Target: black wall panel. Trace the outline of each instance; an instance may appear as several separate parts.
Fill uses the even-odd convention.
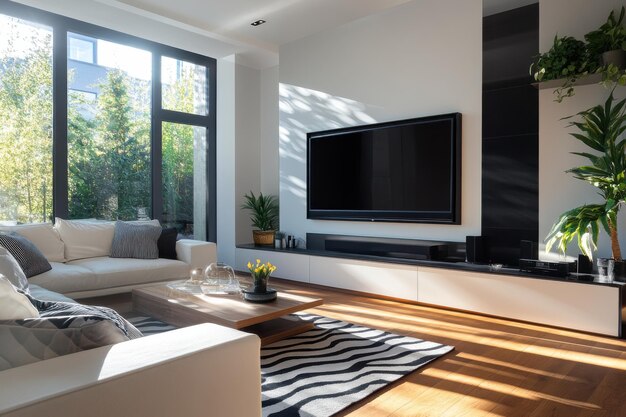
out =
[[[538,241],[538,91],[530,85],[529,64],[538,52],[539,35],[538,30],[539,17],[537,4],[528,6],[485,17],[483,27],[483,102],[482,123],[483,137],[482,146],[482,235],[488,237],[488,258],[490,262],[516,266],[520,256],[520,240]]]

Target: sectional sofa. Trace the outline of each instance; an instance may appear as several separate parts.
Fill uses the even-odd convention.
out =
[[[202,324],[56,357],[0,371],[0,416],[109,416],[184,416],[257,417],[261,415],[260,342],[258,336],[212,324]],[[32,242],[50,262],[52,269],[28,279],[32,297],[53,301],[71,301],[85,297],[127,292],[134,288],[188,277],[190,269],[204,266],[216,260],[216,248],[214,243],[184,240],[175,243],[176,259],[146,259],[110,258],[114,223],[89,220],[80,222],[57,221],[57,225],[41,224],[0,227],[0,231],[18,233]]]

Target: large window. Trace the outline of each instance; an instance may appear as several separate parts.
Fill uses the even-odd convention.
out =
[[[132,220],[151,214],[151,177],[150,154],[152,66],[152,54],[144,50],[116,43],[93,39],[92,43],[98,45],[98,65],[90,65],[68,58],[68,154],[69,218],[90,218]],[[76,34],[68,34],[68,46],[74,38]],[[87,92],[95,95],[88,99]]]
[[[0,14],[0,90],[0,222],[7,223],[30,222],[40,222],[48,220],[52,214],[53,200],[52,177],[53,173],[52,160],[52,129],[53,121],[52,76],[52,29],[46,26]]]
[[[0,7],[0,163],[0,222],[24,223],[50,220],[55,216],[65,218],[90,218],[130,220],[148,217],[160,219],[163,224],[177,228],[181,236],[215,240],[215,60],[188,52],[10,2],[1,2]]]

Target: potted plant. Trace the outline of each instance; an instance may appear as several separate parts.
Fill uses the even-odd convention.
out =
[[[623,23],[626,10],[623,5],[620,12],[619,18],[615,18],[615,12],[612,10],[606,22],[596,30],[592,31],[585,35],[585,39],[587,43],[587,51],[590,60],[595,60],[595,62],[601,62],[606,67],[613,65],[620,70],[626,69],[626,33],[626,28]]]
[[[278,202],[276,196],[266,196],[261,193],[257,196],[250,190],[250,194],[244,194],[245,202],[240,208],[250,210],[251,214],[250,218],[252,225],[256,228],[253,232],[254,245],[274,245],[274,236],[278,223],[279,213]]]
[[[278,268],[274,265],[269,262],[263,264],[260,259],[256,259],[256,264],[251,263],[253,262],[248,262],[247,266],[250,272],[253,279],[253,291],[256,293],[266,293],[268,280],[270,275]]]
[[[256,264],[248,262],[247,266],[251,274],[253,281],[252,287],[247,289],[243,289],[242,292],[245,300],[252,302],[261,303],[269,302],[275,300],[277,297],[277,291],[267,286],[269,277],[277,268],[269,262],[263,264],[260,259],[256,259]]]
[[[591,260],[596,247],[599,231],[601,227],[607,232],[611,239],[612,256],[615,263],[615,278],[620,281],[626,279],[626,264],[622,259],[621,250],[618,238],[617,213],[626,200],[626,139],[621,138],[626,130],[626,99],[616,103],[612,93],[603,105],[598,105],[577,114],[581,120],[572,122],[568,126],[577,128],[578,132],[570,134],[595,152],[572,152],[589,160],[589,164],[567,170],[576,178],[587,182],[596,187],[603,201],[597,204],[586,204],[563,213],[553,226],[547,237],[547,251],[555,245],[564,253],[569,243],[575,238],[582,252]]]
[[[550,50],[537,56],[530,67],[530,72],[534,79],[538,82],[560,79],[564,79],[563,85],[555,89],[556,101],[560,102],[566,97],[570,97],[574,95],[574,90],[573,85],[580,76],[585,75],[591,70],[595,70],[595,67],[590,67],[589,62],[586,58],[586,51],[584,42],[568,36],[561,37],[555,36],[553,45]]]

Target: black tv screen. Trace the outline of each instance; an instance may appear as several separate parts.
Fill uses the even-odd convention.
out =
[[[307,196],[307,218],[315,219],[439,223],[460,224],[461,178],[461,113],[449,114],[310,133],[307,134],[308,155]]]

